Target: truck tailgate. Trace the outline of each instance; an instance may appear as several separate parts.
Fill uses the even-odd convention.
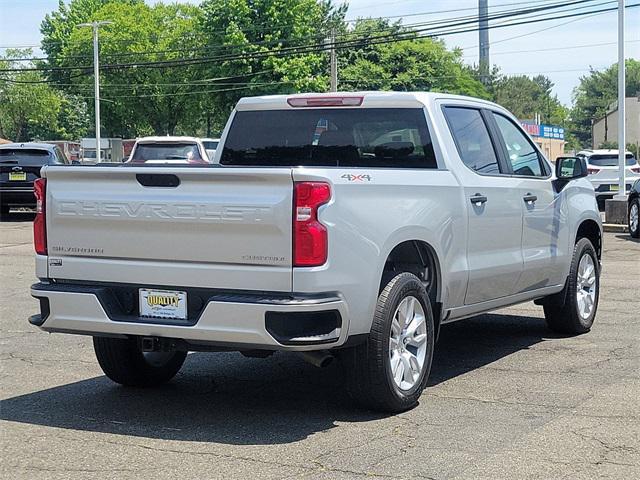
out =
[[[59,279],[86,280],[157,285],[194,286],[226,289],[291,291],[292,237],[292,178],[290,169],[155,167],[144,166],[70,167],[49,167],[43,171],[47,181],[47,232],[49,277]]]

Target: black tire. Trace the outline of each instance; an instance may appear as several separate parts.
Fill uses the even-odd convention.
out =
[[[432,362],[434,345],[434,324],[432,310],[427,293],[422,283],[414,274],[404,272],[396,275],[388,282],[379,295],[371,330],[366,342],[342,351],[340,357],[345,365],[347,389],[352,398],[364,407],[379,411],[395,413],[405,411],[415,406],[427,383]],[[426,349],[424,361],[420,374],[413,387],[402,391],[393,379],[390,361],[390,344],[391,326],[396,309],[403,299],[410,296],[415,297],[420,303],[424,312],[426,328]]]
[[[127,339],[100,337],[93,337],[94,348],[97,359],[105,375],[113,381],[126,386],[149,387],[160,385],[166,383],[176,375],[184,363],[187,353],[178,351],[167,353],[164,358],[152,365],[149,354],[145,355],[139,348],[135,339]]]
[[[573,335],[582,334],[590,331],[594,321],[599,301],[600,269],[595,249],[588,239],[582,238],[575,244],[570,269],[569,277],[563,291],[550,298],[548,302],[544,302],[544,312],[547,325],[552,330],[559,333]],[[578,271],[581,260],[586,255],[590,256],[595,269],[595,298],[590,314],[586,317],[580,316],[577,296],[578,288]]]
[[[636,238],[640,238],[640,222],[637,222],[635,229],[632,228],[631,221],[631,212],[633,207],[635,206],[636,212],[640,212],[640,198],[635,198],[629,203],[628,216],[628,222],[629,230],[631,237]]]

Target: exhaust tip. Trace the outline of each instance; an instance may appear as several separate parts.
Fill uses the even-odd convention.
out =
[[[324,368],[331,364],[334,360],[334,356],[326,350],[318,351],[299,352],[300,356],[307,362],[319,368]]]

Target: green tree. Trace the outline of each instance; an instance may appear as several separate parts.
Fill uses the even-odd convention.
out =
[[[467,95],[482,98],[488,98],[488,91],[475,77],[473,71],[462,62],[460,50],[448,51],[441,40],[426,38],[411,38],[411,32],[397,23],[393,24],[381,19],[362,19],[357,21],[353,29],[342,38],[347,41],[351,41],[356,45],[339,50],[339,80],[341,89],[356,90],[436,91]],[[403,34],[408,40],[381,43],[392,35]],[[359,41],[365,38],[369,41]]]
[[[68,45],[70,37],[76,29],[78,24],[88,22],[98,10],[108,3],[118,2],[128,4],[138,3],[143,0],[73,0],[66,2],[59,0],[58,9],[46,15],[41,24],[40,29],[43,36],[41,44],[42,50],[47,54],[49,66],[62,66],[64,62],[64,57],[62,53]],[[50,77],[58,81],[67,82],[72,74],[67,71],[52,71]]]
[[[101,118],[104,135],[126,137],[152,133],[160,135],[180,133],[181,126],[192,123],[193,117],[200,118],[202,92],[211,87],[201,80],[199,67],[185,66],[118,68],[111,65],[165,61],[193,57],[200,42],[196,33],[200,11],[197,7],[186,4],[156,4],[151,6],[138,2],[111,1],[105,4],[91,15],[88,20],[108,20],[114,23],[100,29],[101,79]],[[67,67],[91,65],[92,51],[92,31],[87,28],[75,28],[69,36],[66,45],[58,55],[59,66]],[[62,86],[66,91],[89,98],[93,96],[93,75],[81,71],[70,76],[69,86]]]
[[[326,41],[332,28],[342,28],[345,6],[335,8],[329,0],[230,0],[222,2],[215,0],[205,0],[201,5],[203,13],[200,30],[209,48],[217,47],[209,51],[209,55],[231,57],[206,64],[203,68],[203,76],[214,78],[229,78],[237,84],[207,98],[206,108],[215,118],[218,127],[227,117],[232,107],[240,97],[248,95],[284,93],[303,91],[325,91],[328,87],[328,53],[312,48],[304,53],[291,54],[291,49],[303,45],[318,46]]]
[[[542,123],[556,124],[563,125],[569,112],[552,93],[553,84],[547,77],[540,75],[534,77],[522,76],[501,76],[492,84],[492,92],[494,101],[508,109],[517,117],[521,119],[532,119],[539,114]]]
[[[0,81],[0,136],[16,141],[63,139],[77,139],[86,129],[87,120],[86,107],[82,99],[65,95],[51,87],[38,71],[5,72]],[[32,50],[8,50],[0,59],[0,68],[32,68],[34,63],[16,62],[17,58],[33,56]]]
[[[617,81],[618,73],[617,63],[602,72],[592,70],[588,75],[581,77],[580,83],[574,91],[574,103],[571,112],[571,129],[583,147],[590,147],[592,142],[591,127],[592,121],[604,115],[617,98]],[[637,96],[640,92],[640,60],[630,59],[625,61],[626,73],[626,96]]]

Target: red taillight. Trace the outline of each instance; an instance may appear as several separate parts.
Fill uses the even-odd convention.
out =
[[[292,107],[328,107],[333,106],[338,107],[343,106],[347,107],[352,106],[360,106],[363,101],[363,96],[327,96],[325,97],[293,97],[287,99],[287,103]]]
[[[36,198],[36,216],[33,223],[34,231],[34,245],[36,253],[42,255],[47,255],[46,221],[46,179],[42,178],[39,178],[34,181],[34,194]]]
[[[329,184],[321,182],[295,182],[294,187],[293,250],[293,266],[300,267],[320,266],[326,262],[328,250],[328,239],[326,227],[317,220],[318,208],[329,201],[331,197],[331,190]]]
[[[589,175],[596,174],[601,170],[598,168],[588,167],[587,170],[587,172]]]

